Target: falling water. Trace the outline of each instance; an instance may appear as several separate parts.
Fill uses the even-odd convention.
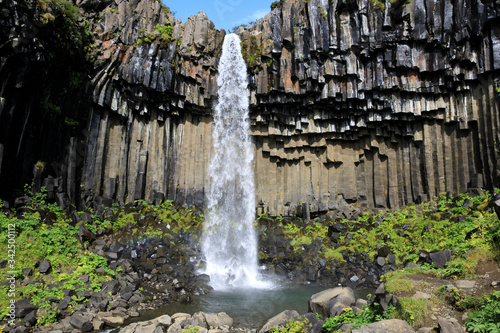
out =
[[[209,166],[210,183],[207,195],[207,211],[202,243],[202,250],[206,260],[205,273],[211,276],[211,285],[217,289],[223,289],[228,286],[243,287],[260,287],[263,283],[258,280],[257,239],[253,224],[255,213],[254,182],[252,163],[253,153],[251,139],[249,135],[249,126],[246,65],[242,57],[239,36],[230,33],[224,39],[222,55],[219,63],[218,90],[218,103],[215,108],[213,135],[213,154]]]

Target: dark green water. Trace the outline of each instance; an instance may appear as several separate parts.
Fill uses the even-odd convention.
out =
[[[291,284],[270,289],[230,289],[222,291],[213,291],[207,295],[195,297],[191,303],[185,304],[171,304],[154,311],[148,312],[148,317],[153,318],[165,314],[171,315],[181,312],[191,314],[198,312],[213,313],[226,312],[234,321],[233,326],[238,327],[254,328],[258,329],[264,325],[268,319],[285,310],[295,310],[301,314],[307,313],[308,309],[308,301],[312,295],[329,288],[316,285],[305,285]],[[354,291],[357,298],[364,297],[373,290],[359,289]]]

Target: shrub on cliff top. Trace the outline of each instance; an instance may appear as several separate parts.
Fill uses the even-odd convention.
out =
[[[271,9],[278,8],[276,7],[280,7],[284,4],[284,0],[280,0],[278,1],[273,1],[270,6]]]

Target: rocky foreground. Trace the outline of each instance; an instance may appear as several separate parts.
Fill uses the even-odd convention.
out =
[[[495,254],[498,250],[500,225],[496,211],[500,206],[500,194],[472,196],[465,194],[461,196],[443,195],[439,201],[409,207],[397,212],[376,212],[354,207],[322,216],[305,218],[296,217],[274,218],[261,215],[256,223],[259,234],[260,261],[267,274],[276,281],[320,284],[328,291],[311,297],[308,315],[287,311],[260,328],[261,332],[290,321],[309,324],[318,332],[333,318],[340,318],[331,328],[349,331],[347,314],[354,316],[362,313],[365,303],[379,319],[404,319],[415,329],[441,326],[450,321],[459,328],[468,322],[468,313],[495,299],[500,277]],[[15,276],[18,295],[15,304],[15,324],[3,327],[4,332],[48,331],[59,330],[63,332],[100,330],[116,328],[134,330],[140,325],[170,332],[196,327],[219,330],[252,330],[248,328],[234,327],[225,314],[223,324],[211,324],[212,314],[182,315],[169,313],[171,325],[167,317],[138,324],[143,314],[169,303],[187,302],[211,292],[209,276],[198,273],[203,264],[199,243],[203,218],[196,210],[177,207],[168,202],[155,207],[141,201],[121,207],[110,202],[96,201],[91,209],[84,212],[66,211],[46,202],[43,194],[17,198],[11,208],[7,202],[3,203],[0,225],[16,223],[18,229],[16,257],[20,274]],[[355,300],[351,289],[359,287],[372,287],[378,289],[368,300]],[[7,260],[0,262],[1,276],[7,276]],[[3,282],[0,287],[7,291],[8,282]],[[0,244],[3,248],[8,241],[2,238]],[[400,322],[384,321],[380,325]],[[329,289],[340,284],[340,289]]]
[[[113,327],[119,327],[112,332],[123,333],[173,333],[190,332],[207,333],[246,332],[250,333],[289,332],[286,328],[292,323],[305,323],[303,328],[292,332],[306,332],[313,333],[330,332],[325,327],[325,318],[334,317],[349,311],[359,314],[368,303],[365,299],[355,299],[353,291],[350,287],[337,287],[312,295],[309,301],[309,313],[301,314],[294,310],[286,310],[268,320],[260,330],[233,326],[233,319],[224,312],[214,314],[199,312],[193,314],[181,313],[170,315],[166,314],[150,320],[136,322],[126,325],[122,324],[128,319],[127,310],[122,308],[111,312],[100,312],[96,314],[91,312],[83,312],[77,313],[50,328],[38,328],[36,332],[47,332],[58,333],[79,331],[84,332],[101,329],[103,324]],[[434,321],[434,325],[416,330],[405,321],[398,319],[387,319],[357,327],[350,323],[337,325],[336,332],[357,333],[375,333],[379,332],[392,333],[433,333],[437,332],[458,333],[467,331],[461,321],[450,315],[437,317],[433,313],[430,319]],[[397,297],[384,291],[383,283],[372,298],[372,304],[379,300],[385,307],[384,300],[392,304],[397,304]],[[464,290],[473,288],[475,281],[457,281],[455,284]],[[420,291],[415,294],[415,298],[428,297]],[[496,268],[495,277],[500,277],[500,269]]]

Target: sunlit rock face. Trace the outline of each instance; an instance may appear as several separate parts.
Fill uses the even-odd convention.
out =
[[[434,197],[441,192],[464,192],[470,187],[498,187],[498,132],[499,123],[497,83],[500,78],[500,6],[489,1],[414,0],[410,1],[348,1],[310,0],[285,2],[255,24],[237,31],[242,41],[243,56],[249,65],[250,132],[254,146],[255,200],[257,213],[292,214],[305,202],[313,212],[340,209],[350,204],[394,208],[409,203]],[[1,66],[2,96],[2,131],[0,145],[1,179],[30,179],[35,161],[58,162],[64,172],[46,168],[42,177],[53,176],[72,200],[101,196],[122,202],[143,198],[151,202],[164,198],[191,205],[204,206],[208,182],[207,172],[213,144],[212,133],[214,110],[217,91],[218,64],[225,32],[216,30],[204,13],[199,13],[182,24],[155,0],[106,3],[104,9],[81,4],[97,42],[85,92],[89,101],[76,116],[82,129],[58,133],[58,144],[50,149],[36,149],[54,135],[45,127],[30,134],[30,127],[40,115],[32,111],[26,123],[27,110],[39,107],[44,87],[22,86],[23,77],[10,66]],[[17,48],[2,58],[3,64],[16,59],[28,60],[15,62],[37,77],[50,74],[29,71],[41,60],[24,49]],[[157,26],[172,26],[170,38],[155,36]],[[12,6],[22,21],[26,18],[19,6]],[[2,27],[18,24],[5,16]],[[23,168],[7,167],[7,163],[28,166]],[[71,109],[71,100],[61,110]]]

